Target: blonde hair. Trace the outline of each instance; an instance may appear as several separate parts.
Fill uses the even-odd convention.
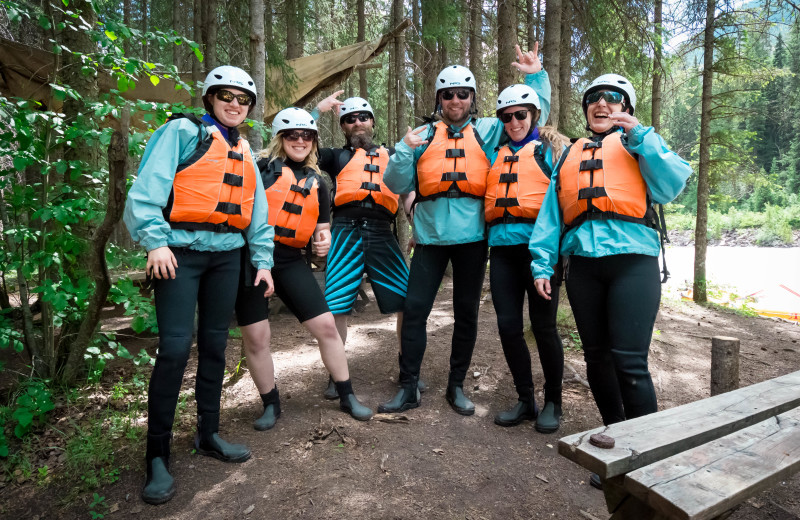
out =
[[[540,140],[545,144],[550,146],[552,150],[554,163],[558,161],[565,147],[569,145],[570,143],[569,139],[558,131],[554,126],[541,126],[539,129]]]
[[[289,159],[283,148],[283,140],[280,132],[271,138],[271,140],[267,146],[259,152],[258,158],[270,158],[270,163],[276,159],[278,159],[285,163]],[[319,175],[322,175],[318,163],[318,139],[316,136],[312,142],[312,147],[309,153],[303,162],[303,166],[310,168]]]

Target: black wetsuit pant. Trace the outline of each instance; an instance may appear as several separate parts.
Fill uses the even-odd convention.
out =
[[[661,290],[658,258],[644,255],[627,254],[593,258],[571,256],[566,281],[567,292],[583,347],[590,387],[605,425],[657,412],[656,395],[648,367],[648,354],[654,325],[660,302]]]
[[[483,241],[444,246],[434,245],[417,245],[411,262],[408,289],[403,312],[400,370],[401,383],[406,384],[418,377],[427,342],[426,325],[449,260],[453,268],[453,299],[454,329],[451,347],[449,385],[462,386],[470,364],[477,336],[479,304],[485,275],[487,256],[487,242]]]
[[[219,413],[221,392],[225,367],[225,350],[237,292],[240,264],[240,253],[239,249],[222,252],[197,251],[186,248],[171,248],[178,263],[175,279],[154,279],[155,304],[159,331],[159,350],[149,384],[148,407],[148,434],[154,436],[171,432],[182,380],[191,349],[196,307],[198,311],[197,345],[198,351],[198,364],[195,388],[198,415]]]
[[[524,395],[524,389],[533,389],[530,351],[524,337],[523,305],[526,293],[528,297],[529,316],[545,380],[544,388],[545,402],[552,402],[560,407],[564,362],[563,346],[556,327],[559,292],[558,276],[551,277],[552,299],[548,301],[541,297],[535,289],[531,266],[532,257],[526,244],[508,246],[495,246],[490,249],[490,281],[492,298],[497,317],[499,333],[503,351],[514,381],[520,395]]]

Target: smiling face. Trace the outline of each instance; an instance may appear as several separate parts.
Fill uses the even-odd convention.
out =
[[[623,111],[623,103],[609,103],[601,96],[597,102],[588,104],[586,114],[588,125],[592,132],[599,134],[603,134],[612,128],[614,124],[610,117],[611,113]]]
[[[456,125],[463,124],[469,117],[472,101],[474,97],[474,92],[469,88],[469,96],[465,99],[460,99],[456,94],[449,101],[440,96],[442,117],[445,123]]]
[[[515,117],[512,117],[510,123],[504,123],[505,132],[512,141],[518,142],[527,137],[531,127],[532,114],[528,107],[522,106],[513,106],[503,110],[502,114],[514,114],[514,113],[527,110],[527,115],[523,120],[519,120]]]
[[[364,147],[370,143],[374,134],[374,119],[371,118],[362,122],[357,117],[353,123],[349,123],[343,118],[340,125],[342,130],[350,145],[356,148]],[[355,115],[360,115],[361,113],[356,113]]]
[[[235,96],[230,102],[226,102],[219,99],[213,94],[209,94],[213,110],[213,114],[219,122],[226,126],[231,128],[237,126],[243,122],[247,116],[249,106],[240,105]],[[224,89],[236,95],[242,94],[246,94],[245,92],[234,88],[227,87]]]
[[[306,158],[312,150],[313,138],[306,140],[301,137],[297,140],[290,140],[282,137],[282,144],[283,150],[287,157],[293,161],[300,163],[304,162]],[[295,130],[288,130],[286,133],[290,134],[295,133],[302,133]]]

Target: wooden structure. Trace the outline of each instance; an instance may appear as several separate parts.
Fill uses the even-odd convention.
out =
[[[800,371],[781,377],[653,414],[562,438],[559,442],[559,453],[601,476],[608,509],[613,520],[718,519],[742,501],[800,470]],[[613,447],[605,449],[592,444],[589,439],[595,433],[613,438]]]

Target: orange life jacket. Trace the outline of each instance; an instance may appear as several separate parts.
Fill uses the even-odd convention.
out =
[[[280,173],[274,183],[266,188],[266,193],[268,204],[268,223],[274,227],[274,241],[296,248],[302,248],[306,246],[313,235],[319,216],[319,201],[318,197],[319,179],[314,171],[309,169],[306,173],[306,177],[298,182],[292,169],[282,163],[278,158],[269,163],[268,167],[273,174]]]
[[[444,197],[450,198],[467,197],[481,199],[485,196],[486,180],[490,167],[490,163],[481,147],[482,144],[472,125],[468,124],[460,132],[452,132],[448,125],[439,121],[435,127],[435,133],[427,148],[419,158],[416,165],[417,175],[417,202]]]
[[[195,118],[194,121],[201,125],[201,138],[195,153],[185,162],[179,165],[174,180],[169,202],[164,211],[165,218],[173,229],[213,231],[223,233],[235,233],[243,231],[251,222],[256,185],[256,172],[247,140],[240,139],[235,147],[231,147],[214,125],[206,125]],[[211,135],[206,132],[205,127],[215,128]]]
[[[641,174],[638,162],[622,145],[620,133],[616,132],[597,142],[584,138],[580,139],[573,144],[559,171],[557,191],[564,222],[570,229],[578,226],[587,220],[605,220],[612,219],[628,221],[653,227],[651,222],[645,219],[645,215],[651,212],[647,186]]]
[[[500,150],[488,176],[485,200],[485,220],[491,226],[503,223],[533,223],[537,217],[550,182],[549,168],[536,150],[538,144],[540,151],[542,146],[535,142],[529,142],[515,154],[507,145]]]
[[[390,191],[383,181],[383,176],[389,161],[389,151],[382,146],[368,152],[361,148],[357,149],[350,160],[336,177],[336,182],[334,202],[334,207],[341,207],[350,205],[371,208],[376,205],[389,212],[392,216],[397,212],[399,196]]]

